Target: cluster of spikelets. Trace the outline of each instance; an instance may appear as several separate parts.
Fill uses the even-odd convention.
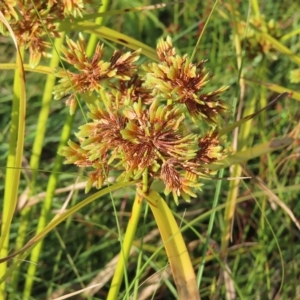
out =
[[[59,36],[59,31],[55,22],[55,21],[62,20],[67,17],[74,17],[81,16],[84,11],[84,5],[83,0],[34,0],[0,0],[0,10],[8,22],[9,22],[16,37],[19,45],[29,49],[30,55],[29,63],[33,67],[37,65],[41,59],[42,55],[47,56],[47,49],[52,45],[48,42],[50,38],[54,38]],[[6,28],[0,21],[0,32],[3,34],[7,33]]]
[[[102,186],[111,171],[119,173],[117,181],[136,180],[141,183],[144,172],[148,173],[149,185],[156,180],[163,181],[166,194],[172,193],[176,202],[181,195],[187,202],[201,186],[199,178],[210,172],[205,166],[224,157],[225,153],[220,144],[216,123],[219,116],[227,110],[227,106],[218,96],[227,88],[223,87],[210,93],[204,93],[203,89],[211,78],[204,66],[204,61],[194,65],[186,55],[182,56],[177,55],[170,38],[159,42],[157,48],[159,63],[150,63],[139,66],[135,64],[139,57],[139,51],[123,53],[122,51],[115,51],[108,62],[103,59],[103,46],[98,45],[93,57],[89,60],[85,52],[85,44],[82,35],[77,43],[67,39],[67,47],[62,49],[63,59],[74,66],[73,71],[61,69],[56,73],[60,80],[54,91],[56,100],[66,97],[71,113],[75,111],[78,96],[85,100],[89,110],[88,117],[91,121],[80,127],[76,135],[79,142],[70,141],[59,153],[66,158],[66,163],[92,169],[89,175],[86,192],[94,185],[98,188]],[[203,134],[189,131],[192,120],[197,121],[202,120],[210,125],[211,130]]]
[[[250,59],[253,59],[259,53],[264,56],[266,56],[274,60],[278,59],[277,58],[277,52],[272,43],[258,32],[266,33],[276,39],[280,38],[282,34],[281,29],[278,22],[272,19],[266,22],[264,15],[259,16],[251,17],[248,24],[244,22],[240,22],[238,28],[238,33],[241,38],[242,36],[242,44],[246,43],[245,44],[246,52]]]

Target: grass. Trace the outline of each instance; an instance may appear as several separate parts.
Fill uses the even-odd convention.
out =
[[[64,158],[56,152],[68,142],[86,121],[87,108],[84,103],[72,117],[62,101],[54,101],[52,92],[57,80],[53,73],[54,67],[62,66],[60,44],[66,45],[65,34],[77,42],[79,30],[88,42],[91,33],[97,36],[96,42],[91,37],[87,55],[92,56],[98,39],[105,44],[105,59],[109,58],[115,48],[121,48],[127,44],[132,51],[142,47],[140,62],[157,61],[155,49],[159,37],[171,36],[178,53],[191,55],[195,63],[207,58],[206,66],[214,76],[208,84],[209,91],[226,84],[230,87],[221,98],[232,107],[221,124],[229,157],[219,166],[210,166],[218,170],[225,166],[213,179],[202,179],[202,191],[188,203],[181,199],[176,206],[171,195],[166,197],[160,184],[155,187],[173,213],[186,243],[202,299],[300,299],[299,239],[300,193],[299,144],[300,131],[299,114],[299,74],[290,72],[300,68],[299,44],[300,5],[293,1],[242,1],[237,5],[236,1],[202,2],[189,0],[181,3],[166,2],[165,6],[156,1],[103,1],[102,14],[95,27],[95,18],[77,22],[60,22],[61,38],[48,40],[52,46],[47,51],[52,54],[52,59],[42,58],[35,70],[25,65],[26,89],[22,89],[22,77],[17,76],[22,68],[15,58],[16,49],[12,42],[12,35],[0,36],[1,62],[0,133],[0,195],[2,212],[1,227],[0,299],[61,299],[65,296],[72,299],[177,299],[178,287],[174,282],[168,260],[169,249],[163,247],[159,224],[153,216],[151,203],[156,196],[140,202],[138,210],[133,208],[135,196],[134,183],[122,182],[115,186],[113,182],[115,174],[110,175],[110,184],[97,191],[94,187],[85,195],[87,170],[70,165],[63,165]],[[12,115],[12,109],[19,112],[19,102],[26,90],[26,119],[19,113]],[[110,284],[115,273],[120,284],[120,288],[114,296]],[[20,51],[25,64],[30,64],[28,50],[21,47]],[[125,258],[126,246],[128,251],[128,261],[116,268],[117,262]],[[270,104],[277,95],[286,91],[290,94]],[[22,252],[5,262],[4,258],[22,249]],[[234,122],[252,114],[256,114],[247,121]],[[95,13],[98,7],[88,7],[88,13]],[[205,130],[207,126],[201,123],[193,126]],[[132,247],[127,245],[127,234],[132,241]],[[171,218],[167,211],[164,219]],[[201,33],[200,44],[196,46]],[[274,139],[279,139],[274,147]]]

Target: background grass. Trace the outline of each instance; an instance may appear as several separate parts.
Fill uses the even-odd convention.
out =
[[[179,222],[191,224],[184,234],[196,271],[202,262],[205,241],[209,241],[200,289],[202,299],[276,299],[300,299],[300,232],[283,209],[274,202],[275,195],[292,210],[297,219],[300,215],[300,185],[299,154],[300,110],[299,101],[292,97],[281,100],[241,128],[237,140],[237,146],[234,145],[234,133],[228,134],[228,149],[246,149],[277,137],[291,136],[296,140],[291,146],[249,161],[241,167],[252,174],[252,179],[236,181],[222,180],[210,240],[206,239],[217,184],[218,180],[206,180],[201,193],[189,204],[181,202],[178,207],[168,198],[168,203],[178,217]],[[210,19],[194,57],[194,61],[207,60],[206,66],[214,75],[208,89],[218,88],[221,84],[230,86],[224,97],[236,117],[240,108],[243,115],[247,115],[266,105],[276,94],[274,90],[262,83],[270,83],[299,92],[299,81],[291,84],[290,71],[300,67],[293,58],[271,43],[272,52],[278,59],[247,47],[247,36],[252,28],[248,21],[255,15],[264,15],[267,21],[272,19],[282,32],[275,38],[297,56],[300,48],[300,5],[291,0],[281,1],[258,1],[258,7],[256,1],[220,1]],[[86,291],[70,299],[105,299],[107,294],[114,267],[110,264],[120,250],[117,220],[123,235],[129,219],[134,195],[134,189],[126,188],[89,204],[52,231],[44,238],[41,254],[37,262],[32,289],[25,297],[24,285],[31,261],[21,262],[6,284],[6,298],[11,299],[53,299],[84,288],[95,281],[104,283],[100,289]],[[102,18],[104,25],[155,48],[158,38],[170,35],[179,53],[191,55],[201,32],[214,3],[210,1],[188,1],[173,3],[164,8],[119,14]],[[137,273],[139,278],[138,299],[175,299],[173,283],[167,267],[167,261],[154,220],[145,205],[136,236],[135,248],[130,257],[126,272],[129,284],[134,283]],[[68,119],[68,110],[62,101],[51,101],[49,114],[36,181],[26,204],[15,212],[10,235],[9,251],[16,250],[21,226],[28,223],[24,237],[26,242],[35,234],[45,199],[45,193],[54,166],[62,130]],[[29,164],[33,154],[32,149],[36,134],[37,120],[41,110],[46,76],[32,72],[26,72],[27,107],[25,139],[21,180],[19,188],[20,202],[22,193],[30,187],[32,175]],[[14,78],[14,71],[2,68],[0,75],[1,88],[0,105],[0,199],[4,199],[4,189]],[[49,219],[54,217],[70,195],[69,208],[86,198],[83,186],[76,188],[73,184],[86,180],[85,172],[69,165],[62,168],[51,203]],[[10,38],[0,36],[1,64],[15,62],[15,50]],[[227,218],[223,204],[228,203],[231,196],[239,202],[234,209],[234,222],[232,228],[232,237],[229,241],[225,239]],[[122,9],[160,3],[159,1],[110,1],[107,10]],[[71,136],[83,122],[83,115],[79,112],[75,115],[71,131]],[[242,51],[242,64],[239,69],[237,46],[232,37],[237,33]],[[128,290],[124,282],[118,299],[129,299]],[[101,38],[106,45],[108,55],[112,48],[121,46]],[[226,169],[224,178],[237,174],[240,170]],[[244,25],[249,27],[243,34],[236,31]],[[50,61],[44,58],[40,64],[48,66]],[[142,254],[139,241],[144,238]],[[68,35],[77,39],[77,31]],[[224,122],[230,122],[231,116],[230,112]],[[147,289],[157,285],[147,295]],[[230,276],[224,271],[227,267],[230,271]],[[114,214],[113,203],[118,213]],[[29,59],[25,53],[25,63]],[[148,59],[142,56],[141,62]],[[245,176],[242,170],[239,176]]]

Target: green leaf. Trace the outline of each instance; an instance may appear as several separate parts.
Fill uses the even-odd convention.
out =
[[[250,82],[256,83],[260,85],[266,86],[269,90],[279,93],[283,93],[285,92],[289,93],[289,97],[292,99],[300,101],[300,93],[294,90],[286,88],[282,86],[276,84],[265,82],[261,82],[250,79],[245,79],[245,81]]]
[[[141,53],[146,56],[155,61],[158,61],[158,58],[155,49],[154,49],[143,43],[126,35],[104,26],[100,26],[92,22],[77,20],[73,20],[71,23],[69,20],[65,20],[59,23],[59,30],[67,32],[72,31],[80,31],[85,32],[96,35],[100,37],[117,43],[125,46],[134,50],[141,49]]]
[[[241,151],[229,156],[215,164],[206,165],[205,168],[206,167],[212,170],[219,170],[223,168],[226,168],[232,165],[243,163],[249,160],[267,153],[284,148],[290,145],[294,142],[294,139],[289,137],[284,137],[286,138],[280,138],[272,140],[272,141],[257,145],[244,151]]]

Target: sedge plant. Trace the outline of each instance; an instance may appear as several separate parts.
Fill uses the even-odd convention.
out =
[[[174,200],[178,205],[180,197],[187,201],[196,196],[196,191],[200,189],[202,184],[200,178],[213,174],[205,165],[218,161],[226,155],[218,134],[218,120],[228,107],[220,98],[226,87],[208,92],[203,92],[211,78],[205,66],[205,61],[194,64],[187,55],[178,55],[169,37],[158,42],[157,51],[159,62],[147,63],[138,66],[139,51],[129,52],[115,51],[107,62],[103,58],[104,45],[97,45],[94,56],[89,60],[85,52],[86,46],[82,35],[77,42],[67,39],[67,46],[62,49],[64,60],[75,67],[74,71],[61,69],[56,73],[60,80],[54,91],[56,100],[67,96],[66,104],[70,107],[71,114],[75,111],[77,104],[75,92],[85,100],[89,121],[81,126],[76,134],[77,141],[70,140],[67,146],[60,149],[59,154],[65,157],[65,163],[74,164],[79,167],[89,169],[89,178],[85,189],[88,193],[92,187],[101,188],[111,172],[118,172],[116,182],[136,181],[136,196],[135,205],[139,208],[144,197],[150,206],[162,236],[180,299],[199,299],[199,294],[192,265],[179,229],[169,208],[159,193],[172,194]],[[130,248],[141,209],[134,209],[123,242],[124,248],[107,299],[116,299]],[[206,122],[209,126],[208,132],[192,131],[191,123]],[[152,184],[158,181],[163,183],[164,190],[153,190]]]
[[[72,1],[69,6],[62,2],[48,1],[48,6],[42,6],[41,2],[28,0],[17,13],[15,9],[15,1],[5,1],[0,4],[0,9],[10,22],[19,43],[30,50],[29,66],[38,70],[40,58],[52,44],[45,42],[45,32],[49,34],[48,39],[58,38],[53,44],[55,49],[61,50],[62,55],[57,52],[52,57],[61,55],[65,68],[58,69],[54,74],[60,80],[54,89],[54,97],[58,100],[64,98],[70,110],[71,120],[79,105],[87,121],[79,127],[76,137],[69,141],[67,146],[60,147],[56,172],[60,168],[63,157],[66,164],[73,164],[86,170],[89,178],[84,191],[89,192],[93,189],[103,189],[74,206],[48,223],[46,217],[42,227],[38,229],[35,236],[22,248],[25,236],[21,236],[16,254],[24,253],[19,258],[23,259],[30,253],[34,256],[32,248],[60,223],[86,205],[107,194],[130,185],[135,185],[135,199],[133,203],[132,212],[124,237],[120,238],[121,251],[108,294],[107,299],[117,299],[135,234],[143,205],[149,205],[160,232],[177,289],[179,299],[200,299],[199,289],[191,262],[183,237],[171,210],[164,198],[170,195],[177,205],[182,200],[189,202],[202,187],[202,178],[214,175],[218,169],[250,159],[284,146],[283,144],[267,143],[251,149],[241,148],[241,154],[224,159],[227,154],[221,137],[250,118],[247,118],[222,130],[220,121],[228,109],[228,105],[220,98],[226,87],[215,90],[210,89],[209,84],[212,77],[206,68],[204,60],[196,63],[186,55],[178,55],[169,37],[158,42],[156,54],[151,48],[112,30],[77,17],[82,16],[83,8],[82,1]],[[56,32],[57,28],[62,31],[75,30],[94,34],[135,49],[134,52],[116,51],[106,60],[104,45],[98,44],[95,49],[91,56],[91,44],[87,48],[83,35],[79,35],[78,42],[68,38],[66,47],[60,47],[64,37]],[[50,209],[57,178],[54,174],[55,184],[50,180],[47,207],[47,214]],[[224,229],[223,253],[227,252],[229,225]],[[155,62],[140,64],[138,61],[140,54],[145,54]],[[5,246],[1,250],[1,263],[8,254],[7,243],[1,235]],[[17,188],[13,196],[7,195],[5,203],[16,203]],[[0,271],[2,283],[10,274],[3,267]],[[32,278],[28,288],[24,295],[30,297]],[[63,139],[68,139],[71,126],[68,122],[68,129]],[[38,169],[38,162],[32,161],[30,167]],[[116,182],[107,182],[110,175],[116,178]],[[15,208],[10,207],[9,224]],[[21,166],[19,154],[18,164],[14,165],[18,170]],[[5,294],[5,286],[2,284],[0,293]],[[51,90],[54,83],[53,74],[51,73]],[[21,124],[25,117],[19,114]],[[51,67],[59,65],[57,61]],[[43,144],[39,140],[40,150]],[[13,285],[17,287],[17,279]],[[7,174],[11,171],[7,167]],[[100,13],[98,17],[105,16]]]

